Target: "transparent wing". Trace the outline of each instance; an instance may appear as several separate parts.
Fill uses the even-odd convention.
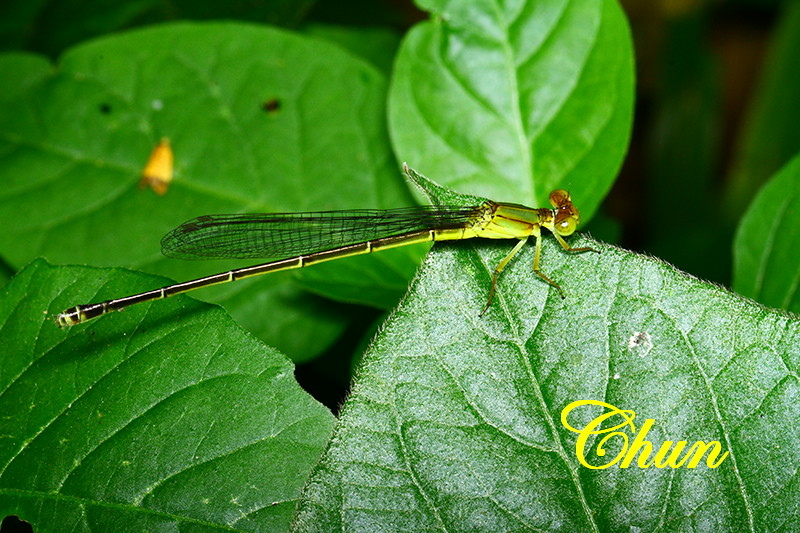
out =
[[[323,251],[386,237],[428,229],[459,228],[471,223],[481,214],[481,207],[435,206],[423,206],[385,210],[353,210],[318,212],[261,214],[207,215],[195,218],[170,231],[161,241],[162,253],[170,258],[191,259],[218,258],[241,258],[280,259]]]

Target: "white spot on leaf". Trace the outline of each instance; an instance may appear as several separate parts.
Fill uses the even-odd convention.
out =
[[[628,340],[628,350],[633,353],[637,354],[641,357],[646,357],[653,348],[652,340],[648,332],[634,332]]]

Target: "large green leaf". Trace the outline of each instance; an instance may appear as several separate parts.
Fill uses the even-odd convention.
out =
[[[736,291],[770,306],[800,312],[800,234],[800,158],[798,155],[764,186],[753,201],[739,226],[734,243],[734,275],[733,286]]]
[[[663,263],[575,235],[571,244],[599,248],[600,254],[567,255],[550,237],[543,242],[542,269],[565,289],[565,300],[532,272],[533,246],[526,246],[502,274],[493,306],[481,317],[493,268],[508,250],[507,241],[437,244],[405,299],[381,329],[366,356],[327,451],[306,486],[294,527],[299,530],[526,530],[593,531],[630,529],[680,531],[792,530],[800,526],[796,507],[800,408],[800,321],[683,274]],[[169,468],[189,463],[214,432],[202,413],[222,409],[219,421],[232,443],[253,442],[275,404],[296,408],[282,393],[257,380],[290,375],[286,363],[262,372],[260,351],[235,328],[225,328],[221,312],[205,312],[184,296],[137,306],[64,333],[52,324],[52,315],[78,299],[101,299],[116,293],[120,284],[146,285],[140,274],[134,281],[97,269],[45,269],[39,263],[16,278],[2,298],[5,385],[1,390],[7,466],[0,467],[0,511],[88,530],[80,520],[86,515],[93,525],[133,523],[135,529],[202,518],[196,526],[230,524],[237,530],[280,527],[288,516],[273,517],[268,507],[240,522],[227,518],[230,506],[200,511],[192,502],[205,502],[203,487],[214,487],[212,502],[241,503],[243,490],[258,493],[282,482],[297,488],[318,448],[299,458],[269,449],[247,447],[266,474],[243,468],[247,479],[208,466],[196,492],[173,483],[198,486]],[[718,441],[729,455],[719,468],[641,469],[636,466],[593,471],[577,463],[574,434],[560,425],[561,410],[575,400],[601,400],[636,413],[637,427],[648,417],[656,420],[647,437],[658,447],[663,441]],[[472,202],[430,186],[435,201]],[[304,433],[309,440],[325,438],[321,423]],[[600,411],[580,411],[574,424],[586,423]],[[269,493],[247,509],[280,499]],[[619,438],[609,443],[609,458],[619,452]],[[234,365],[234,378],[227,377],[225,360]],[[84,279],[108,278],[86,287]],[[185,446],[166,446],[174,438]],[[41,457],[59,458],[44,465]]]
[[[547,205],[548,193],[556,187],[568,188],[582,203],[584,218],[589,220],[615,179],[630,135],[633,95],[633,53],[627,22],[615,0],[554,0],[498,3],[485,0],[474,2],[431,0],[418,3],[434,14],[434,20],[417,25],[405,38],[397,58],[390,94],[390,128],[397,157],[421,168],[451,188],[484,197],[530,205]]]
[[[128,287],[144,287],[153,283],[152,276],[105,269],[52,267],[39,260],[22,271],[0,294],[0,517],[13,513],[33,523],[36,531],[231,531],[287,530],[302,485],[322,451],[333,423],[333,416],[297,386],[289,359],[272,349],[267,349],[233,322],[222,310],[181,297],[159,302],[156,314],[145,305],[131,308],[83,328],[60,330],[53,322],[53,313],[76,300],[109,296]]]
[[[437,245],[402,304],[384,326],[365,358],[328,450],[309,483],[295,527],[300,531],[702,531],[793,531],[800,528],[798,470],[800,466],[800,400],[800,322],[780,312],[768,310],[723,289],[682,274],[664,263],[579,237],[572,244],[597,246],[603,253],[569,256],[550,240],[545,243],[542,267],[568,294],[564,300],[532,273],[530,246],[503,272],[494,306],[480,318],[492,270],[507,249],[481,243]],[[657,449],[664,441],[718,441],[729,454],[718,468],[638,468],[590,470],[576,460],[576,435],[561,425],[561,410],[575,400],[601,400],[635,412],[637,429],[649,418],[656,420],[647,437]],[[576,415],[578,428],[601,413],[597,408]],[[621,438],[608,442],[608,461],[620,452]],[[608,462],[595,456],[592,465]]]
[[[159,253],[159,239],[167,230],[196,215],[222,212],[319,210],[407,205],[411,200],[391,154],[384,118],[386,82],[378,71],[336,46],[273,29],[237,24],[181,24],[143,30],[95,41],[67,52],[55,69],[37,57],[13,55],[0,58],[0,75],[7,87],[0,96],[0,223],[6,228],[0,250],[6,261],[17,268],[39,255],[61,263],[134,267],[184,280],[241,265],[168,261]],[[343,313],[324,310],[279,274],[251,283],[235,284],[207,293],[212,300],[226,305],[240,322],[273,345],[297,356],[309,356],[329,346],[347,322]],[[403,293],[397,289],[415,270],[402,258],[394,265],[368,259],[359,268],[323,266],[343,284],[344,298],[358,291],[360,301],[386,307]],[[175,180],[163,198],[136,186],[151,149],[162,136],[170,138],[175,154]],[[347,282],[360,287],[367,271],[385,270],[388,281],[374,292],[348,289]],[[317,291],[339,297],[337,286],[317,285]],[[287,332],[312,331],[316,334],[289,337]],[[263,105],[275,101],[277,109]]]

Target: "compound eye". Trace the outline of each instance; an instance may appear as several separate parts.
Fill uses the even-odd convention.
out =
[[[571,217],[563,219],[556,224],[556,230],[560,235],[564,236],[568,236],[572,234],[576,230],[577,224],[576,220]]]

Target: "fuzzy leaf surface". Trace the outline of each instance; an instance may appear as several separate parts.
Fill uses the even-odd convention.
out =
[[[800,527],[797,484],[800,404],[800,321],[781,312],[770,310],[716,286],[685,275],[666,264],[574,235],[571,244],[598,248],[602,253],[570,256],[546,238],[541,268],[568,294],[564,301],[532,272],[533,249],[528,245],[502,274],[495,304],[480,318],[493,268],[509,249],[501,243],[437,243],[403,303],[386,323],[367,354],[327,451],[307,487],[295,527],[299,531],[433,530],[438,531],[687,531],[793,530]],[[575,400],[598,400],[634,412],[637,431],[648,418],[655,421],[645,438],[654,444],[649,461],[665,441],[688,441],[681,457],[697,441],[720,443],[720,453],[731,452],[717,468],[709,468],[704,460],[695,468],[618,467],[594,470],[577,462],[576,435],[561,424],[561,411]],[[592,437],[586,452],[589,464],[607,465],[625,449],[619,435],[606,444],[607,456],[592,455],[600,436]],[[601,408],[588,407],[569,416],[573,427],[581,428],[603,412]],[[623,430],[632,443],[636,431]],[[621,423],[615,418],[602,428]]]
[[[206,531],[286,531],[304,481],[323,450],[333,424],[333,416],[295,383],[292,363],[276,350],[267,348],[233,322],[222,309],[181,297],[131,308],[80,327],[61,330],[53,322],[53,314],[75,299],[107,296],[126,286],[145,286],[153,276],[110,269],[52,267],[40,259],[21,271],[0,293],[0,413],[0,516],[15,514],[32,523],[36,532],[165,530]]]

